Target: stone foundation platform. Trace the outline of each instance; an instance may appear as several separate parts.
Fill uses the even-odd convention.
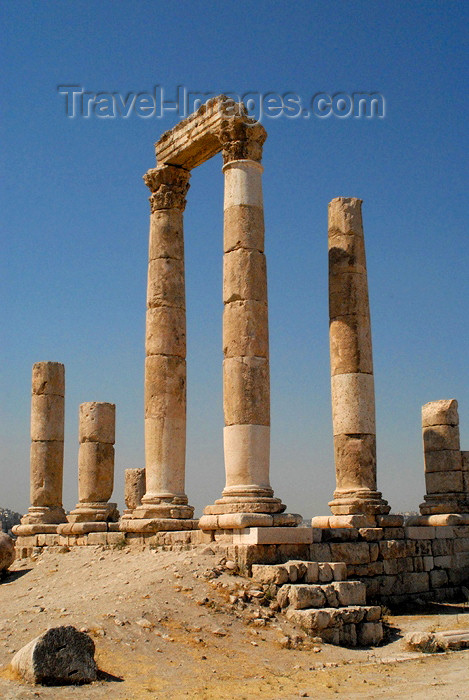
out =
[[[401,516],[388,516],[381,517],[380,525],[360,527],[361,521],[354,521],[357,527],[328,527],[330,518],[321,519],[324,527],[266,527],[204,531],[193,529],[170,531],[129,532],[121,529],[122,523],[89,523],[95,527],[99,525],[101,531],[86,532],[86,523],[51,526],[42,526],[47,532],[38,532],[39,525],[15,527],[17,556],[21,558],[40,553],[44,547],[99,545],[113,547],[137,546],[188,549],[203,545],[209,545],[234,560],[242,573],[249,576],[253,564],[281,564],[293,559],[309,562],[343,562],[347,569],[347,578],[360,581],[366,585],[366,604],[380,603],[393,606],[412,601],[452,601],[465,600],[461,586],[469,587],[469,524],[435,524],[403,525]],[[439,522],[464,522],[466,517],[455,515],[426,516],[426,521],[437,517]],[[198,521],[185,521],[188,528]],[[332,522],[338,524],[337,516],[331,516]],[[73,528],[68,534],[62,534],[64,529]],[[424,521],[421,515],[416,522]]]

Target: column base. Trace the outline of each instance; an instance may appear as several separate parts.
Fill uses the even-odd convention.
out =
[[[363,490],[335,491],[334,496],[334,500],[328,503],[333,515],[353,515],[357,514],[370,515],[385,515],[389,513],[391,509],[387,501],[382,498],[381,492],[362,489]]]
[[[167,518],[158,517],[154,518],[145,518],[141,517],[135,518],[128,517],[120,519],[119,526],[119,531],[123,532],[143,534],[148,533],[179,531],[197,530],[199,521],[197,519],[169,517]]]
[[[31,506],[28,511],[21,519],[21,525],[46,524],[58,524],[67,522],[67,519],[65,511],[62,506]]]
[[[188,505],[171,502],[149,503],[143,503],[133,510],[128,509],[124,512],[121,520],[156,519],[170,519],[189,520],[193,518],[194,512],[194,508]]]
[[[424,496],[424,502],[419,507],[421,515],[457,514],[469,514],[469,495],[462,493],[446,493],[442,494],[428,494]]]
[[[218,515],[240,513],[277,514],[283,513],[286,509],[286,505],[282,503],[280,499],[263,495],[256,496],[223,495],[222,498],[216,500],[214,504],[205,507],[203,511],[204,515]]]
[[[116,503],[89,502],[87,503],[78,503],[75,509],[71,511],[67,518],[68,523],[113,522],[117,522],[119,519],[119,513]]]
[[[270,528],[275,527],[287,527],[296,528],[302,521],[302,516],[298,514],[282,513],[273,514],[250,512],[232,512],[218,515],[210,514],[206,514],[201,517],[199,521],[199,528],[204,531],[219,530],[239,530],[254,527],[266,527]]]

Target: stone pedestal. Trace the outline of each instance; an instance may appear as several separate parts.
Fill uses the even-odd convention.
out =
[[[74,510],[67,517],[68,523],[97,522],[117,522],[119,515],[116,503],[108,503],[113,491],[114,481],[115,404],[100,402],[88,402],[80,405],[79,412],[79,443],[78,468],[79,502]]]
[[[225,186],[224,197],[223,326],[223,382],[225,426],[224,431],[224,448],[226,484],[221,498],[205,508],[199,526],[203,529],[239,527],[238,520],[246,527],[258,525],[259,514],[271,515],[282,513],[286,508],[278,498],[274,498],[269,476],[270,424],[270,401],[267,291],[266,263],[264,252],[264,230],[261,153],[266,134],[259,124],[257,127],[239,127],[236,133],[227,126],[219,135],[223,146]],[[241,518],[228,518],[228,514],[246,514]],[[295,516],[291,516],[291,524],[297,524]],[[268,526],[273,523],[268,517]]]
[[[65,522],[66,518],[62,503],[64,432],[64,413],[65,369],[63,364],[54,362],[42,362],[34,364],[32,372],[31,435],[30,474],[30,491],[31,505],[26,515],[22,519],[17,534],[21,534],[21,525],[54,525]]]
[[[422,406],[422,422],[426,491],[425,500],[420,506],[421,515],[454,514],[460,514],[469,513],[469,494],[467,488],[467,473],[466,462],[460,449],[458,405],[456,400],[450,399],[430,402]]]
[[[376,444],[374,388],[370,321],[365,250],[360,199],[340,197],[332,200],[329,206],[329,303],[332,407],[336,480],[336,488],[333,501],[329,503],[332,513],[339,516],[359,514],[372,515],[389,513],[390,508],[376,488]]]
[[[186,406],[186,348],[183,213],[190,174],[185,168],[163,165],[149,171],[144,178],[152,193],[150,197],[151,211],[147,296],[145,382],[145,464],[146,490],[139,505],[123,515],[124,519],[192,519],[193,507],[189,506],[185,490]]]

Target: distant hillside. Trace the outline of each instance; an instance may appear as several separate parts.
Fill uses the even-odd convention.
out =
[[[11,534],[11,528],[20,522],[21,514],[18,513],[5,508],[0,507],[0,530],[7,533]]]

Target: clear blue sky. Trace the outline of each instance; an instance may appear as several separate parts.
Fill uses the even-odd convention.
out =
[[[363,198],[372,319],[377,409],[378,483],[394,510],[416,509],[424,494],[420,406],[430,400],[454,397],[460,402],[462,448],[469,449],[468,328],[467,148],[466,51],[467,4],[460,2],[311,2],[136,2],[3,2],[2,6],[1,189],[1,310],[2,348],[0,399],[0,505],[23,511],[29,506],[29,418],[31,367],[38,360],[62,361],[66,366],[66,440],[64,505],[71,509],[77,501],[77,427],[79,402],[94,400],[117,403],[116,484],[114,499],[123,504],[123,468],[143,466],[143,385],[144,329],[149,208],[142,174],[155,164],[153,143],[179,120],[172,112],[161,118],[67,118],[58,85],[79,85],[87,92],[150,93],[157,84],[171,100],[179,84],[194,92],[297,93],[306,104],[315,93],[381,92],[387,102],[384,119],[267,118],[263,123],[268,132],[263,162],[270,314],[272,409],[271,484],[290,509],[306,516],[326,514],[334,486],[329,376],[327,272],[327,203],[337,195]],[[221,156],[193,171],[185,218],[188,327],[188,439],[186,491],[197,512],[218,497],[223,487],[221,337],[222,195]]]

